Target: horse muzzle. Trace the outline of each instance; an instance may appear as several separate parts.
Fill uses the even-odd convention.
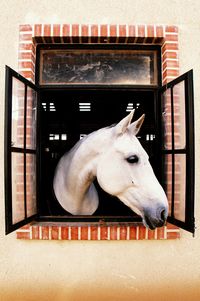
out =
[[[157,227],[162,227],[165,223],[167,219],[168,211],[169,210],[165,207],[161,207],[156,210],[157,211],[150,209],[145,209],[144,212],[143,222],[145,225],[146,226],[152,230],[153,230]]]

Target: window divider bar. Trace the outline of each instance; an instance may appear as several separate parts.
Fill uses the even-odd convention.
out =
[[[174,180],[175,182],[175,155],[173,151],[172,154],[172,189],[172,194],[171,211],[171,215],[173,219],[174,217],[174,193],[175,185]],[[171,95],[171,126],[172,146],[172,150],[174,150],[175,149],[174,144],[174,107],[173,90],[173,85],[170,89]]]
[[[26,195],[27,191],[26,186],[26,125],[27,121],[26,123],[27,111],[27,85],[25,85],[25,89],[24,102],[24,204],[25,220],[27,217],[27,200]]]

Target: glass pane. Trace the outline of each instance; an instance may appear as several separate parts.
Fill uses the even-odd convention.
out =
[[[162,120],[163,132],[163,148],[166,149],[172,149],[172,129],[171,110],[171,93],[170,89],[168,89],[163,93],[162,104]]]
[[[166,154],[164,158],[165,169],[164,167],[165,173],[165,181],[164,185],[166,194],[167,196],[169,207],[169,216],[171,216],[172,197],[172,155],[170,154]]]
[[[12,220],[14,224],[24,219],[25,218],[24,201],[24,155],[20,153],[12,153],[12,212],[13,220]]]
[[[183,81],[173,87],[173,91],[174,111],[174,141],[175,149],[183,149],[185,148],[186,138],[186,129],[185,110],[185,82]]]
[[[186,188],[186,155],[184,154],[176,154],[175,157],[175,180],[174,184],[175,188],[174,195],[174,216],[175,218],[184,222],[185,220],[185,208]]]
[[[21,82],[15,78],[13,78],[12,81],[12,135],[11,146],[15,147],[19,147],[23,148],[24,146],[24,103],[25,85]]]
[[[73,50],[42,50],[40,58],[40,84],[109,84],[138,84],[144,85],[157,84],[157,55],[156,51],[120,50],[99,50],[101,49],[91,50],[87,49]]]
[[[36,159],[35,154],[26,154],[26,192],[27,210],[27,217],[29,217],[37,213],[36,212]]]
[[[37,96],[36,91],[28,87],[27,90],[27,111],[26,130],[26,148],[31,149],[35,149],[36,147],[36,108]]]

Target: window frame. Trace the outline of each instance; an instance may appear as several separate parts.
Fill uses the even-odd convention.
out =
[[[195,164],[194,141],[194,101],[193,78],[193,70],[189,70],[189,71],[185,73],[163,86],[159,91],[161,102],[162,107],[163,93],[170,89],[171,105],[171,116],[172,122],[171,129],[172,141],[172,145],[171,149],[162,149],[162,159],[167,154],[172,154],[172,180],[175,175],[175,154],[186,154],[186,175],[185,183],[186,187],[185,196],[185,222],[182,221],[175,218],[174,209],[175,196],[174,198],[175,189],[174,184],[176,180],[172,181],[172,212],[171,216],[168,216],[168,221],[177,226],[190,232],[194,234],[195,232],[194,202],[194,189],[195,177],[194,172]],[[184,82],[185,104],[185,148],[175,149],[174,136],[174,106],[173,87],[182,82]],[[162,110],[162,109],[160,106],[160,115],[162,119]],[[160,127],[162,130],[162,121],[161,119]],[[162,142],[164,139],[163,134],[161,130],[162,136]],[[164,184],[164,173],[162,181]],[[162,167],[164,164],[164,158],[163,160]]]
[[[36,169],[37,167],[37,155],[38,151],[37,144],[35,150],[26,148],[26,127],[27,105],[27,89],[29,88],[33,89],[38,94],[38,88],[33,84],[15,71],[7,66],[6,65],[5,74],[6,78],[5,85],[5,121],[4,144],[4,150],[5,164],[4,168],[5,172],[5,214],[6,226],[5,230],[6,234],[11,232],[36,219],[37,213],[29,217],[27,215],[28,211],[27,210],[26,187],[26,154],[35,154],[36,160]],[[24,159],[23,175],[24,179],[24,219],[15,223],[13,222],[12,201],[12,153],[19,153],[23,155]],[[23,115],[24,123],[24,130],[23,137],[24,135],[23,147],[13,147],[11,141],[12,137],[12,104],[13,96],[12,98],[13,84],[13,78],[24,84],[24,117]],[[38,213],[37,204],[37,188],[36,191],[36,210]],[[36,134],[37,132],[37,122],[36,120]],[[36,179],[36,189],[38,184]]]
[[[12,205],[10,201],[11,195],[11,191],[9,191],[9,187],[11,187],[11,166],[9,163],[11,151],[9,148],[8,142],[10,138],[7,134],[11,123],[9,117],[11,102],[6,100],[10,99],[11,88],[9,80],[8,72],[6,72],[6,86],[5,125],[5,151],[5,179],[6,205],[6,234],[7,234],[32,221],[43,222],[69,222],[85,224],[90,224],[94,223],[103,224],[112,222],[116,222],[121,224],[130,222],[137,224],[142,222],[141,217],[127,217],[120,221],[118,217],[76,216],[65,217],[40,216],[37,205],[37,214],[29,218],[14,225],[11,224],[12,216],[11,217]],[[161,124],[161,93],[171,85],[180,81],[180,78],[187,78],[187,79],[191,86],[186,92],[192,99],[192,104],[187,115],[187,125],[192,123],[194,125],[193,93],[193,80],[192,75],[188,76],[187,73],[178,78],[162,87],[161,86],[161,55],[158,56],[158,85],[155,86],[151,85],[114,85],[114,87],[105,85],[88,85],[84,87],[83,85],[44,85],[46,86],[39,85],[39,57],[38,52],[44,46],[40,44],[37,48],[36,63],[36,86],[11,69],[11,74],[15,77],[23,81],[25,85],[30,87],[37,91],[39,100],[40,91],[44,89],[50,90],[51,89],[57,90],[58,89],[96,89],[115,89],[117,88],[122,89],[149,90],[154,91],[155,94],[156,122],[158,134],[158,139],[160,143],[163,138],[161,133],[162,129]],[[192,155],[192,174],[187,167],[187,179],[191,176],[191,182],[193,186],[186,195],[192,199],[193,197],[193,203],[189,203],[189,199],[187,197],[187,205],[186,207],[190,209],[190,219],[187,220],[187,223],[183,223],[173,218],[168,218],[168,221],[190,232],[194,233],[195,226],[194,225],[194,127],[190,128],[186,127],[187,133],[187,142],[190,146],[188,151],[187,160],[187,166],[189,163],[189,156]],[[40,173],[41,151],[41,146],[40,135],[37,134],[36,162],[37,170],[37,203],[40,203]],[[38,104],[37,109],[37,133],[39,132],[40,126],[40,107]],[[50,47],[56,49],[62,47],[57,45],[45,45],[45,48]],[[163,152],[160,146],[157,150],[161,158]],[[94,50],[95,45],[81,45],[81,47],[92,47]],[[160,46],[148,46],[152,49],[160,49]],[[80,45],[68,45],[69,48],[80,47]],[[133,46],[129,46],[129,47],[141,49],[141,45]],[[113,45],[106,45],[107,48],[113,49]],[[118,47],[127,48],[127,45],[119,45]],[[98,48],[106,47],[105,45],[98,45]]]

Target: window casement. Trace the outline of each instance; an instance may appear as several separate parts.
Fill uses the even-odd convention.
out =
[[[72,147],[74,143],[90,132],[118,121],[135,107],[138,118],[142,113],[146,113],[146,121],[138,137],[150,156],[150,160],[157,177],[162,183],[168,197],[170,210],[168,220],[172,223],[194,234],[194,120],[193,97],[193,78],[191,70],[164,86],[160,86],[159,57],[159,51],[149,47],[150,52],[138,49],[133,60],[133,52],[129,49],[129,62],[134,61],[138,68],[144,69],[144,65],[149,67],[149,75],[141,75],[141,82],[129,82],[123,85],[116,76],[116,82],[107,84],[103,81],[94,83],[94,73],[89,75],[89,82],[82,83],[80,73],[73,74],[74,68],[69,68],[69,75],[68,82],[63,82],[62,76],[54,82],[52,80],[53,72],[62,72],[62,67],[68,63],[64,60],[65,50],[52,47],[53,52],[41,47],[39,51],[36,78],[36,86],[8,67],[6,67],[5,128],[5,184],[6,206],[6,234],[32,221],[87,222],[111,222],[126,223],[141,222],[140,218],[117,200],[104,193],[96,182],[101,201],[97,212],[92,216],[73,216],[65,212],[57,203],[52,192],[52,179],[54,170],[60,156]],[[89,48],[90,58],[95,59],[95,51],[88,47],[81,49],[75,49],[74,64],[81,64],[80,55],[86,56]],[[104,52],[104,58],[102,54],[103,46],[96,50],[99,56],[96,64],[100,67],[101,61],[105,60],[107,50],[107,61],[112,46]],[[118,53],[118,61],[123,58],[126,69],[128,63],[124,59],[126,53],[123,47]],[[57,58],[58,62],[52,70],[53,55]],[[73,56],[73,47],[67,51]],[[119,68],[117,64],[110,67],[114,69]],[[142,81],[148,76],[148,82]],[[99,74],[103,71],[98,67]],[[110,79],[107,72],[107,81]],[[63,66],[59,64],[64,61]],[[70,77],[72,81],[69,85]],[[103,68],[107,68],[104,64]]]

